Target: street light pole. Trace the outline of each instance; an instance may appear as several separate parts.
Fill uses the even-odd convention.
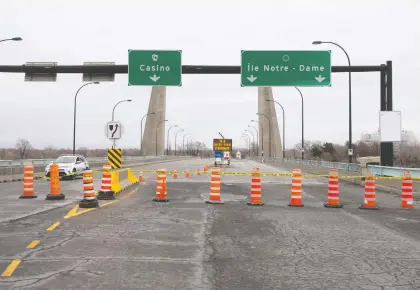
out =
[[[279,102],[272,100],[265,100],[268,102],[273,102],[277,104],[281,107],[283,114],[283,158],[285,158],[285,112],[284,108]]]
[[[169,128],[167,132],[167,151],[166,149],[167,153],[167,156],[169,156],[169,135],[171,128],[179,127],[177,126],[179,125],[174,125],[170,127]]]
[[[177,147],[176,149],[177,143],[177,136],[179,132],[183,132],[184,130],[185,129],[180,129],[176,132],[175,137],[175,149],[174,147],[175,151],[174,149],[175,153],[175,157],[177,154]]]
[[[188,133],[184,135],[183,138],[182,154],[183,155],[185,155],[185,137],[191,135],[191,133]]]
[[[141,120],[141,137],[140,152],[140,156],[144,155],[143,154],[143,150],[142,152],[143,146],[142,142],[143,140],[142,136],[143,134],[143,121],[145,117],[152,114],[155,115],[155,112],[150,112],[152,113],[148,113],[143,116]]]
[[[255,149],[254,151],[255,145],[255,137],[252,131],[246,129],[245,131],[250,133],[252,136],[252,144],[251,149],[252,147],[252,154],[254,157],[255,153]]]
[[[263,156],[264,152],[264,139],[263,141],[264,135],[264,127],[262,123],[258,121],[254,120],[251,120],[251,122],[259,123],[259,124],[261,127],[262,134],[261,132],[262,137],[261,150],[262,148],[261,156]]]
[[[240,136],[245,138],[246,137],[247,144],[248,150],[248,155],[251,156],[251,151],[250,147],[251,149],[250,142],[251,144],[250,139],[250,137],[244,133],[242,133],[244,134]]]
[[[301,99],[302,103],[301,122],[301,142],[302,142],[301,145],[302,149],[301,154],[301,159],[304,160],[304,154],[305,150],[304,145],[304,100],[303,95],[299,88],[295,87],[295,88],[300,94]]]
[[[158,137],[157,132],[160,124],[169,120],[162,120],[158,122],[156,126],[156,131],[155,138],[156,136],[155,140],[156,138],[155,143],[155,152],[157,157],[158,155]]]
[[[191,148],[191,143],[193,138],[192,134],[191,136],[187,137],[187,152],[186,152],[188,156],[189,151],[190,153],[191,151],[192,150],[188,148]],[[190,142],[190,146],[189,144]]]
[[[124,100],[120,101],[114,105],[112,112],[112,121],[114,121],[114,117],[115,109],[120,103],[127,102],[131,102],[132,100],[130,99],[128,100]],[[115,149],[116,145],[116,139],[113,139],[113,149]]]
[[[256,141],[257,148],[257,156],[259,156],[259,136],[258,129],[254,126],[248,125],[248,127],[251,127],[255,129],[256,133],[257,138],[256,136],[257,142]]]
[[[271,122],[267,115],[266,115],[262,113],[257,113],[257,115],[261,115],[265,117],[268,121],[269,125],[269,157],[273,156],[272,155],[271,146]],[[264,140],[263,141],[264,143]]]
[[[75,145],[76,127],[76,114],[77,102],[77,98],[78,94],[82,88],[88,85],[93,84],[101,84],[98,82],[90,82],[85,84],[80,87],[79,88],[76,93],[74,99],[74,105],[73,128],[73,154],[75,154]]]
[[[349,87],[349,146],[348,144],[349,154],[352,147],[352,94],[351,83],[352,85],[351,76],[351,72],[349,71],[348,85]],[[326,41],[313,41],[312,45],[327,44],[331,44],[336,46],[340,48],[345,54],[347,58],[349,67],[351,66],[351,63],[350,58],[347,52],[343,47],[338,44],[334,42]],[[352,163],[352,155],[348,154],[349,159],[349,163]]]

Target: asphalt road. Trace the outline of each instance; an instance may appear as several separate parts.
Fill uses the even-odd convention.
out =
[[[170,203],[153,203],[156,186],[153,173],[145,173],[146,182],[121,193],[116,202],[109,204],[101,202],[101,208],[63,219],[72,208],[73,204],[17,220],[0,223],[0,272],[7,268],[10,277],[0,277],[0,289],[254,289],[420,289],[420,211],[399,209],[399,199],[393,195],[378,193],[377,201],[381,210],[361,210],[357,208],[363,200],[363,188],[340,184],[342,209],[323,208],[327,195],[326,178],[304,179],[303,208],[287,207],[290,196],[291,177],[263,177],[263,207],[246,206],[251,177],[222,175],[221,193],[224,205],[205,204],[209,194],[209,174],[187,178],[182,176],[176,180],[168,178],[167,193]],[[176,170],[181,171],[187,168],[194,171],[209,161],[198,159],[146,166],[142,168]],[[234,161],[228,171],[249,171],[258,164],[251,161]],[[261,172],[283,171],[282,169],[260,164]],[[39,240],[39,244],[31,250],[26,248],[33,240]],[[13,272],[10,265],[13,260],[21,260]],[[55,229],[50,228],[53,223],[57,225]]]

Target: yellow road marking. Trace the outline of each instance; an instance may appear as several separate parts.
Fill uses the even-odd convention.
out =
[[[63,217],[66,219],[71,217],[75,214],[76,214],[79,208],[79,205],[77,205],[73,207],[66,215],[66,216]]]
[[[128,193],[127,196],[130,196],[135,193],[138,189],[138,188]]]
[[[13,273],[21,262],[21,260],[16,259],[12,261],[4,271],[1,276],[4,277],[8,277],[12,276]]]
[[[55,223],[48,228],[47,227],[47,231],[52,231],[62,223],[59,222],[57,222]]]
[[[85,209],[77,212],[69,216],[68,214],[66,217],[63,217],[66,219],[76,216],[83,214],[87,212],[88,212],[98,209],[96,208],[87,208],[89,209]]]
[[[36,247],[40,242],[40,240],[33,240],[27,247],[28,249],[32,249]]]
[[[100,205],[100,207],[104,207],[114,203],[119,202],[119,200],[113,200],[115,201],[111,201]]]

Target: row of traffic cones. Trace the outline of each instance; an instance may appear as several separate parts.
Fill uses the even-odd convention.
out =
[[[174,179],[178,179],[179,177],[179,175],[176,169],[172,171],[174,172],[173,173],[172,178]],[[144,172],[140,171],[139,178],[139,182],[141,182],[145,181],[144,176],[143,178],[143,173]],[[190,178],[191,176],[190,170],[188,169],[186,169],[185,172],[185,176],[186,178]],[[209,166],[208,165],[204,165],[203,169],[203,173],[207,173],[209,168]],[[201,171],[199,167],[196,172],[196,175],[200,176],[201,175]]]
[[[221,184],[221,171],[220,167],[214,167],[211,172],[210,191],[209,198],[204,202],[211,204],[224,204],[221,198],[220,190]],[[250,196],[249,200],[248,205],[256,205],[260,206],[264,204],[262,200],[261,189],[261,182],[259,168],[254,168],[254,171],[252,175]],[[158,202],[168,202],[167,193],[167,177],[165,169],[161,169],[157,171],[157,185],[155,198],[152,200]]]
[[[338,169],[331,169],[329,174],[327,203],[323,204],[326,208],[342,208],[343,206],[339,200],[339,190]],[[365,182],[364,203],[358,208],[363,209],[378,209],[376,202],[376,190],[375,175],[371,174],[366,178]],[[292,184],[291,197],[289,206],[301,207],[303,206],[302,195],[302,174],[300,169],[294,169],[292,173]],[[403,176],[402,183],[401,208],[405,208],[409,209],[414,207],[413,202],[413,195],[412,180],[410,172],[406,171]]]
[[[61,200],[65,199],[65,195],[61,193],[60,183],[59,178],[59,169],[58,165],[54,163],[50,165],[50,193],[46,195],[46,200]],[[34,185],[34,165],[24,165],[23,191],[22,195],[18,198],[25,199],[32,199],[39,197],[35,194]]]

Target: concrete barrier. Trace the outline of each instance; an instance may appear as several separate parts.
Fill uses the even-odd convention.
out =
[[[111,191],[112,191],[116,194],[117,194],[123,190],[128,188],[130,186],[139,183],[138,179],[133,173],[132,169],[131,168],[127,168],[125,169],[117,170],[112,172],[111,175]]]

